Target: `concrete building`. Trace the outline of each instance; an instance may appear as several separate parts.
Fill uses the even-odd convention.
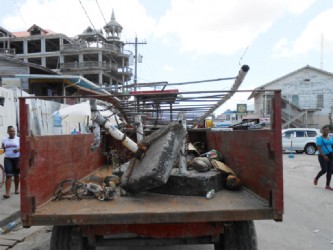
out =
[[[75,75],[82,76],[100,87],[112,89],[117,92],[132,78],[132,70],[129,66],[129,60],[132,53],[123,49],[125,44],[121,39],[122,27],[115,19],[114,13],[112,12],[111,20],[103,27],[105,29],[96,30],[89,27],[80,34],[73,38],[67,36],[63,34],[44,29],[37,25],[33,25],[26,32],[12,32],[0,27],[0,54],[26,62],[40,65],[53,71],[65,75]]]
[[[263,85],[255,89],[250,95],[249,99],[254,98],[254,113],[260,115],[266,116],[271,114],[272,109],[271,100],[273,96],[270,90],[277,89],[281,89],[282,101],[282,116],[283,128],[294,127],[308,127],[321,128],[324,124],[331,124],[333,104],[333,73],[328,72],[308,65]]]

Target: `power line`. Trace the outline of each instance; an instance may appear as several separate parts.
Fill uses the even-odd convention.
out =
[[[80,4],[83,9],[85,13],[93,28],[96,34],[98,33],[89,16],[81,1],[82,0],[79,0]]]
[[[144,41],[142,42],[138,42],[137,35],[135,38],[135,42],[126,42],[126,44],[131,44],[135,45],[135,66],[134,79],[134,83],[136,86],[137,82],[137,65],[138,61],[137,46],[139,44],[148,44]],[[135,90],[136,92],[136,87],[134,88]]]
[[[19,8],[15,0],[11,0],[13,1],[16,8],[22,20],[26,27],[27,27],[27,25],[24,18],[23,17],[22,13],[21,13]]]
[[[247,46],[243,54],[239,60],[239,65],[241,65],[241,62],[247,51],[249,46]]]
[[[106,25],[107,23],[107,22],[102,11],[98,2],[98,0],[96,0],[96,2],[100,11],[105,22]]]

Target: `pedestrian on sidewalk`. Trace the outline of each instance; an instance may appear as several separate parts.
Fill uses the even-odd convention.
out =
[[[319,152],[318,159],[321,167],[321,171],[319,171],[317,175],[314,179],[314,185],[317,185],[318,183],[319,178],[326,173],[326,184],[325,189],[329,190],[333,190],[333,189],[330,185],[333,168],[333,148],[332,150],[333,142],[333,138],[332,138],[328,135],[330,131],[330,125],[326,125],[322,127],[322,135],[318,137],[317,136],[316,142],[317,148]]]
[[[2,148],[4,149],[5,153],[4,164],[6,177],[5,186],[6,193],[3,196],[5,199],[10,198],[10,193],[12,181],[12,176],[14,176],[15,194],[19,194],[19,184],[20,180],[19,177],[20,171],[19,167],[20,151],[20,139],[16,134],[15,128],[12,126],[8,126],[7,131],[9,137],[2,140]]]

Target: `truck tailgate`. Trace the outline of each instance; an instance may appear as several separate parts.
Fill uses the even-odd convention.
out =
[[[183,196],[159,194],[146,192],[124,197],[120,196],[111,201],[100,201],[96,199],[68,200],[50,201],[37,208],[34,214],[31,214],[31,221],[32,225],[60,225],[81,224],[85,225],[90,224],[137,224],[156,223],[207,222],[245,220],[264,219],[271,219],[273,216],[273,209],[266,202],[244,189],[240,191],[232,191],[224,190],[217,192],[212,200],[197,196]]]

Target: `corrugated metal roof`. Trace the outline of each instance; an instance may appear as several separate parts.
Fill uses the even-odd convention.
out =
[[[89,90],[95,93],[99,93],[105,95],[110,95],[110,93],[104,89],[100,89],[97,85],[85,78],[81,76],[69,75],[37,75],[21,74],[17,74],[14,76],[18,78],[37,79],[60,79],[64,80],[64,82],[75,87],[84,89]]]

